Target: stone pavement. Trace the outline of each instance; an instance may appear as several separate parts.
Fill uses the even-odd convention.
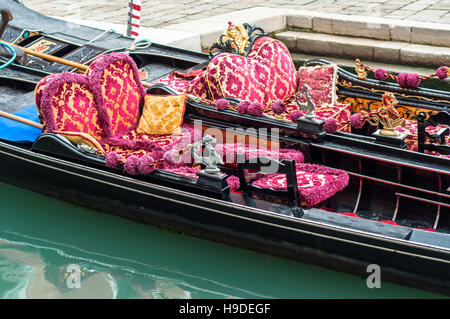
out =
[[[287,9],[313,11],[358,16],[368,16],[450,24],[450,0],[363,0],[273,0],[269,1],[255,0],[170,0],[161,1],[143,0],[141,26],[146,27],[166,27],[170,25],[196,20],[258,6],[282,8]],[[127,6],[128,0],[22,0],[24,4],[33,9],[46,15],[96,21],[124,24],[127,20]]]

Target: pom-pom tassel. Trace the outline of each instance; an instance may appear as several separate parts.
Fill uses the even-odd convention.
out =
[[[153,157],[152,157],[148,155],[144,155],[146,156],[142,156],[138,161],[137,165],[139,173],[143,175],[146,175],[152,172],[155,168],[154,164],[153,166],[154,160]]]
[[[130,156],[126,161],[124,165],[124,171],[130,175],[139,175],[138,164],[139,159],[135,156]]]
[[[121,155],[113,151],[107,154],[105,158],[105,164],[107,167],[114,168],[118,166],[121,162]]]

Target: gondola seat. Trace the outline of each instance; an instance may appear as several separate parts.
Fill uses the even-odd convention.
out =
[[[247,56],[243,56],[226,52],[218,54],[212,58],[205,72],[208,94],[211,100],[215,100],[226,97],[233,97],[252,102],[258,102],[265,106],[269,106],[278,99],[284,99],[292,95],[296,92],[298,85],[298,74],[290,54],[286,47],[281,41],[265,36],[255,40]]]
[[[36,104],[45,125],[44,131],[62,134],[76,144],[83,143],[96,148],[98,153],[106,157],[106,164],[112,167],[129,162],[125,167],[126,171],[131,174],[138,174],[137,163],[140,158],[146,157],[145,165],[155,167],[162,161],[165,152],[186,140],[186,144],[191,141],[193,129],[185,124],[182,131],[177,134],[149,134],[139,131],[138,127],[143,100],[146,93],[139,80],[136,66],[133,60],[125,54],[112,53],[101,57],[92,63],[85,75],[70,73],[64,73],[52,75],[45,78],[38,84],[35,92]],[[148,167],[143,167],[142,172],[149,172]]]
[[[267,36],[263,36],[255,40],[247,56],[243,56],[226,52],[221,53],[213,57],[206,68],[187,73],[175,72],[164,78],[155,82],[164,84],[180,92],[194,95],[209,101],[216,101],[221,98],[230,97],[251,102],[259,102],[264,108],[264,113],[274,116],[271,106],[276,100],[283,100],[287,106],[287,112],[282,116],[287,120],[291,120],[290,113],[299,109],[293,98],[299,87],[305,83],[311,87],[311,97],[317,108],[316,115],[319,119],[325,120],[332,118],[339,122],[337,130],[341,131],[350,132],[351,104],[338,102],[336,95],[337,65],[302,67],[297,71],[289,52],[283,43]],[[301,110],[301,115],[306,114]]]
[[[328,65],[306,66],[299,67],[299,89],[305,84],[311,88],[309,94],[313,103],[315,104],[316,108],[315,114],[317,118],[325,121],[328,119],[335,119],[338,124],[337,127],[337,131],[347,132],[351,132],[350,119],[352,113],[352,109],[350,103],[343,102],[339,102],[336,95],[337,79],[337,71],[338,67],[334,64]],[[287,106],[288,113],[291,115],[293,111],[298,110],[298,106],[295,101],[291,101]],[[307,101],[303,94],[299,102],[304,103]],[[301,117],[306,113],[301,110]]]
[[[238,169],[240,185],[242,191],[247,194],[256,193],[256,194],[277,199],[281,197],[286,197],[290,203],[307,207],[311,207],[323,202],[330,198],[347,186],[349,181],[349,176],[345,171],[314,164],[302,163],[295,163],[295,160],[289,159],[284,159],[279,161],[263,157],[259,157],[253,161],[247,160],[238,162]],[[272,172],[268,173],[261,177],[256,174],[249,175],[247,171],[260,172],[269,167]]]
[[[300,163],[295,166],[295,170],[297,181],[297,185],[300,197],[301,205],[310,207],[322,202],[331,197],[339,191],[345,188],[348,184],[348,175],[345,171],[312,164],[304,164]],[[276,190],[285,190],[287,187],[287,179],[285,174],[269,174],[252,182],[252,185],[261,188],[268,188]]]
[[[232,97],[253,102],[258,102],[264,105],[270,105],[278,99],[283,99],[294,94],[298,85],[298,74],[289,52],[285,45],[278,40],[265,36],[255,40],[247,56],[243,56],[226,52],[218,54],[212,58],[206,68],[187,74],[174,72],[167,77],[153,83],[163,83],[183,93],[191,94],[214,101],[226,97]]]

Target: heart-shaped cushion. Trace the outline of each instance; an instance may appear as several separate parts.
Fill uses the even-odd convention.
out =
[[[138,69],[132,58],[126,54],[120,53],[110,53],[96,59],[89,67],[85,74],[90,77],[91,81],[98,84],[110,122],[109,125],[111,129],[107,136],[120,136],[137,127],[140,115],[140,108],[146,92],[140,81]]]
[[[104,113],[102,117],[98,107],[102,105],[102,98],[98,93],[98,88],[91,84],[89,77],[84,75],[66,72],[66,73],[55,74],[43,79],[38,85],[35,93],[37,107],[45,125],[45,131],[50,132],[74,132],[87,134],[96,140],[99,141],[106,137],[104,129],[108,120]]]
[[[234,97],[252,102],[258,102],[265,106],[270,106],[275,100],[287,98],[296,92],[298,84],[298,75],[289,52],[285,45],[280,41],[267,37],[261,37],[256,40],[248,56],[246,57],[228,53],[222,53],[214,57],[210,62],[206,71],[206,81],[210,97],[215,100],[225,97]]]

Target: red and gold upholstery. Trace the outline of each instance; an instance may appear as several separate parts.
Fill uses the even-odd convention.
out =
[[[186,74],[175,72],[165,78],[153,83],[164,83],[182,93],[188,93],[206,99],[215,100],[225,97],[233,97],[252,102],[258,102],[265,106],[270,106],[274,101],[291,96],[296,92],[298,84],[298,75],[288,49],[282,42],[268,37],[259,37],[254,43],[247,57],[229,53],[221,53],[212,59],[205,70],[203,69]]]
[[[337,131],[346,132],[351,132],[351,127],[349,123],[352,112],[350,103],[345,103],[337,102],[336,88],[337,76],[337,65],[332,64],[330,65],[324,65],[305,67],[300,67],[299,72],[299,89],[305,84],[311,88],[309,94],[317,109],[315,113],[318,119],[325,120],[332,118],[336,120],[338,124]],[[288,109],[295,110],[298,105],[288,105]],[[303,103],[307,101],[303,95],[300,101]]]
[[[207,99],[206,90],[206,86],[205,69],[201,69],[187,73],[177,72],[173,72],[165,78],[153,82],[150,84],[164,84],[176,90],[177,92],[187,94],[192,94],[203,99]]]
[[[201,168],[199,167],[175,167],[173,168],[163,168],[162,170],[167,172],[179,175],[185,176],[191,178],[197,179],[199,177],[195,174],[201,170]]]
[[[101,94],[103,99],[103,106],[106,110],[109,120],[110,132],[108,132],[108,137],[113,136],[118,136],[126,133],[137,126],[140,115],[140,108],[144,97],[146,93],[139,79],[139,73],[136,65],[132,58],[125,54],[117,53],[111,53],[98,58],[91,64],[85,74],[90,77],[91,81],[99,85]]]
[[[325,106],[319,108],[314,112],[317,118],[324,121],[330,118],[335,118],[338,124],[337,127],[337,131],[350,133],[351,131],[350,118],[352,114],[352,109],[350,103],[344,103],[338,102],[333,105],[326,104]],[[290,113],[298,110],[298,106],[294,101],[286,105],[287,112],[280,115],[286,120],[291,121]],[[265,113],[269,115],[275,116],[272,110],[266,110]],[[300,110],[301,117],[307,112]]]
[[[136,66],[133,60],[125,54],[112,53],[95,60],[85,75],[70,73],[64,73],[52,75],[45,78],[38,84],[35,95],[37,107],[45,125],[44,131],[57,133],[65,136],[75,143],[79,143],[82,139],[89,145],[97,148],[99,154],[106,156],[108,166],[114,166],[125,163],[130,157],[134,161],[146,156],[145,165],[156,164],[160,163],[165,152],[188,138],[188,144],[192,139],[193,129],[185,125],[185,129],[177,134],[165,135],[152,135],[136,132],[140,116],[140,108],[145,92],[139,80]],[[148,172],[148,167],[144,167],[140,172]],[[135,172],[135,166],[126,172]]]
[[[149,94],[145,96],[144,105],[137,130],[138,133],[144,133],[158,135],[164,135],[171,134],[177,131],[179,131],[183,122],[184,114],[186,106],[187,94],[175,95],[151,95]]]
[[[234,97],[251,102],[258,102],[265,106],[269,106],[275,101],[279,99],[284,99],[292,95],[296,92],[298,84],[298,75],[289,52],[285,45],[280,41],[267,37],[260,37],[254,43],[247,57],[228,53],[222,53],[216,56],[210,61],[205,74],[209,98],[215,100],[226,97]]]
[[[323,65],[308,67],[300,67],[299,72],[299,89],[305,84],[311,88],[309,94],[312,100],[318,109],[326,107],[334,106],[337,100],[336,91],[337,65],[331,64],[333,65]],[[300,102],[307,102],[303,95]]]
[[[275,115],[271,108],[272,103],[277,100],[292,101],[300,85],[306,84],[311,88],[310,95],[317,107],[316,116],[323,121],[332,118],[338,122],[337,131],[350,132],[351,127],[349,123],[352,112],[350,103],[338,103],[336,93],[337,71],[337,65],[328,65],[308,67],[301,67],[297,73],[289,52],[283,43],[269,37],[260,37],[253,44],[247,57],[229,53],[222,53],[217,55],[211,60],[206,69],[198,70],[187,74],[175,72],[165,78],[153,83],[163,83],[182,93],[193,94],[203,99],[216,100],[225,97],[234,97],[251,102],[257,102],[262,104],[264,113],[290,122],[289,112],[298,111],[298,105],[293,101],[286,106],[287,112]],[[304,102],[305,98],[303,96],[300,102]]]
[[[101,99],[89,83],[89,78],[84,75],[68,73],[57,74],[46,77],[38,83],[35,96],[37,108],[43,119],[44,125],[44,132],[71,132],[70,136],[79,133],[85,137],[89,136],[96,141],[99,141],[106,137],[103,127],[104,125],[97,109],[97,105],[101,103]]]
[[[298,187],[302,204],[310,207],[323,201],[329,198],[348,185],[349,177],[345,171],[312,164],[297,163],[296,166],[296,171]],[[252,185],[262,188],[270,188],[274,190],[287,190],[287,180],[285,174],[269,174],[252,182]]]

